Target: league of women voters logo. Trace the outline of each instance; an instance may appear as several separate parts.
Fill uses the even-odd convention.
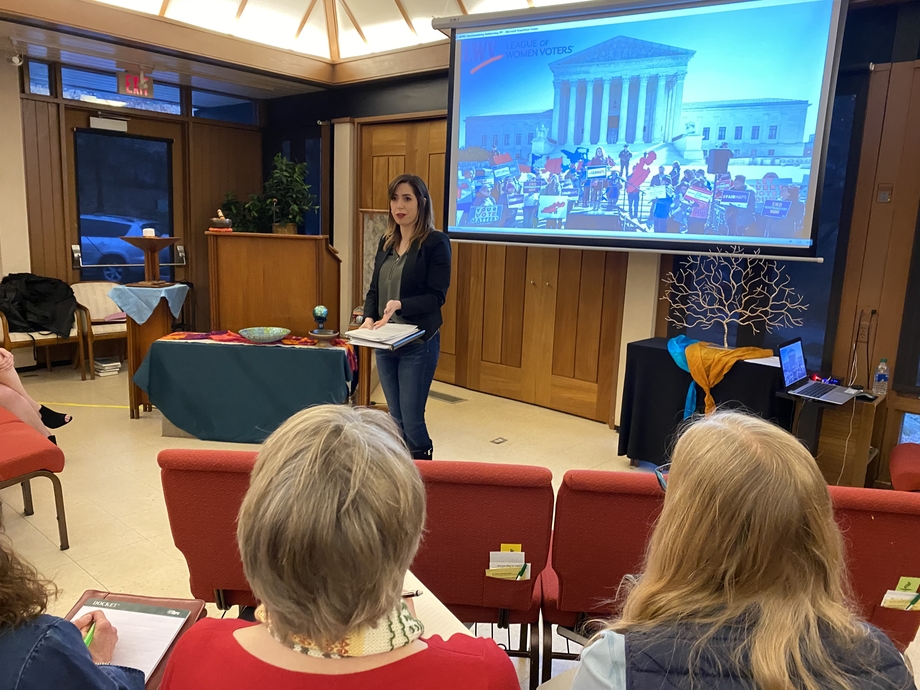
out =
[[[524,38],[503,42],[501,46],[497,40],[479,40],[463,41],[462,46],[461,61],[464,68],[472,74],[492,63],[503,58],[515,59],[537,57],[562,56],[574,53],[574,46],[570,45],[562,46],[553,46],[551,39],[537,38]]]

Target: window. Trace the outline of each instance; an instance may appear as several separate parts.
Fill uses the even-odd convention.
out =
[[[497,147],[499,138],[497,134],[495,135],[493,135],[492,145]]]
[[[892,388],[899,393],[914,396],[920,395],[920,319],[920,269],[920,243],[917,239],[920,233],[915,233],[915,237],[906,289],[897,356],[897,362],[893,372],[894,376],[890,383]],[[914,428],[920,430],[920,414],[911,423]],[[873,372],[879,361],[870,362],[870,368]],[[888,356],[887,353],[877,353],[876,357]],[[909,424],[905,414],[905,425]]]
[[[118,94],[117,79],[114,73],[95,72],[67,67],[61,67],[63,98],[106,106],[123,107],[180,115],[181,111],[180,89],[176,86],[159,83],[154,83],[154,99],[148,99]]]
[[[504,136],[504,145],[506,146],[510,145],[510,134],[507,134],[507,132]]]
[[[487,135],[482,135],[481,146],[483,147],[487,146]]]
[[[752,126],[751,135],[752,140],[758,140],[760,137],[760,126]]]
[[[920,415],[916,414],[905,413],[903,417],[899,443],[920,443]]]
[[[768,149],[768,151],[767,155],[770,156],[774,156],[775,154],[775,149]]]
[[[719,127],[718,130],[718,139],[723,142],[726,138],[726,127]]]
[[[709,127],[703,127],[702,132],[702,139],[705,140],[709,140],[710,138],[711,128]]]
[[[518,146],[522,144],[522,134],[519,133],[515,135],[515,144],[518,145]]]
[[[81,269],[81,279],[127,283],[144,279],[144,258],[141,250],[120,239],[124,236],[142,236],[144,228],[153,228],[158,236],[172,236],[171,159],[171,141],[154,139],[82,129],[78,129],[74,134],[78,227],[79,240],[85,268]],[[161,265],[171,263],[172,249],[168,248],[160,252],[161,278],[168,281],[172,279],[172,267]]]
[[[535,134],[533,133],[529,133],[528,136],[528,143],[532,143],[535,137]]]
[[[743,127],[737,125],[734,129],[734,139],[737,140],[741,140],[743,136]]]
[[[44,63],[29,60],[28,65],[28,92],[32,94],[44,95],[51,96],[50,88],[49,65]]]
[[[774,125],[769,127],[769,139],[773,140],[777,138],[777,132],[778,128]]]
[[[256,103],[250,100],[201,91],[192,90],[192,116],[242,124],[257,124],[257,114]]]

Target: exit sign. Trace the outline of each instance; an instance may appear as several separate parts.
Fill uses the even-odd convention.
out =
[[[153,81],[146,75],[143,72],[135,73],[127,72],[118,72],[118,94],[144,98],[153,98]]]

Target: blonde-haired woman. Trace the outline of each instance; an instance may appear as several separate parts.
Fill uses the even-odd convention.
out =
[[[659,467],[659,479],[666,494],[662,512],[650,541],[643,575],[627,597],[621,619],[616,620],[585,649],[572,689],[577,690],[668,688],[731,688],[785,690],[915,688],[911,675],[900,653],[882,632],[858,619],[848,601],[843,541],[834,520],[829,491],[812,457],[793,436],[761,419],[731,412],[720,412],[693,423],[677,442],[667,476]]]
[[[372,690],[376,688],[471,690],[519,690],[513,664],[493,641],[456,634],[446,641],[438,637],[425,638],[423,626],[401,597],[403,578],[417,551],[425,516],[425,489],[393,421],[385,414],[363,408],[322,406],[302,411],[288,420],[262,445],[239,516],[237,535],[246,577],[261,605],[255,614],[261,625],[234,619],[200,621],[180,640],[164,674],[163,690],[239,690],[259,687],[274,690]]]
[[[390,413],[400,428],[414,459],[433,459],[433,446],[425,420],[426,402],[439,358],[440,344],[441,311],[451,281],[451,252],[448,237],[435,229],[431,196],[423,180],[415,175],[405,174],[392,179],[388,189],[390,209],[387,229],[378,246],[372,277],[364,304],[362,328],[378,328],[390,322],[414,325],[425,332],[421,338],[397,349],[376,351],[377,370]]]

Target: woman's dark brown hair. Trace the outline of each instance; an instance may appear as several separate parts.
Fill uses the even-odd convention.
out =
[[[412,239],[413,244],[422,244],[430,232],[435,230],[431,197],[425,182],[418,175],[404,174],[393,179],[388,188],[388,200],[393,200],[399,185],[404,183],[410,185],[418,203],[418,211]],[[384,250],[399,246],[402,240],[400,227],[390,211],[388,215],[388,225],[385,235]]]
[[[36,570],[29,564],[18,557],[10,547],[5,537],[0,536],[0,630],[10,627],[15,628],[34,619],[43,613],[46,609],[49,598],[57,594],[54,584],[41,578]],[[0,510],[0,530],[2,530],[2,510]]]

